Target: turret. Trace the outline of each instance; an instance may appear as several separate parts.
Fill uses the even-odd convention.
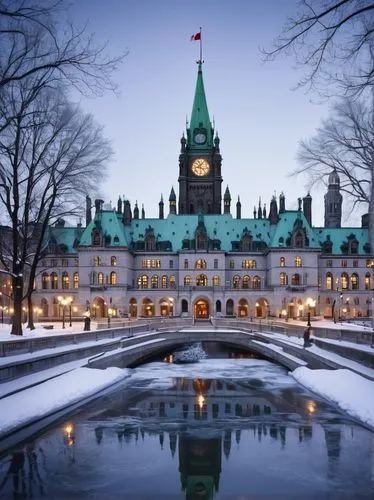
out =
[[[264,202],[263,212],[262,214],[264,219],[266,219],[267,210],[266,209],[266,205]]]
[[[275,195],[271,198],[270,207],[269,217],[270,225],[276,225],[279,219],[278,216],[278,212],[277,203]]]
[[[186,149],[186,139],[184,135],[184,132],[182,135],[181,142],[180,140],[181,144],[181,153],[184,153]]]
[[[312,198],[309,192],[308,193],[303,199],[303,210],[305,217],[311,227],[312,225]]]
[[[133,217],[135,220],[139,219],[139,212],[138,203],[136,200],[133,213]]]
[[[159,204],[159,219],[164,219],[164,206],[163,197],[161,193],[161,198]]]
[[[257,215],[256,207],[255,205],[254,207],[253,214],[255,220]]]
[[[118,214],[122,213],[122,201],[120,195],[117,203],[117,213],[120,213]]]
[[[279,197],[279,213],[284,213],[285,211],[285,196],[283,192],[282,191]]]
[[[340,192],[340,178],[335,168],[330,174],[328,178],[328,188],[327,192],[324,197],[325,211],[325,227],[332,228],[337,228],[341,227],[342,205],[342,196]]]
[[[258,211],[257,212],[258,219],[262,219],[262,213],[261,200],[261,196],[259,199]]]
[[[144,204],[142,204],[141,217],[143,219],[145,219],[145,213]]]
[[[241,219],[241,205],[240,198],[238,195],[238,200],[236,204],[236,217],[237,219]]]
[[[126,199],[124,201],[124,216],[123,221],[124,219],[124,225],[127,226],[131,224],[132,216],[131,212],[131,208],[130,201]]]
[[[171,191],[169,197],[169,213],[172,214],[176,214],[176,195],[174,190],[172,186]]]
[[[86,226],[88,226],[92,219],[91,209],[92,203],[92,202],[91,198],[87,195],[86,198]]]
[[[229,189],[229,188],[227,185],[224,195],[224,214],[228,214],[230,213],[231,203],[231,195]]]
[[[220,140],[218,136],[218,133],[216,133],[216,135],[214,139],[214,143],[216,150],[216,152],[220,153]]]

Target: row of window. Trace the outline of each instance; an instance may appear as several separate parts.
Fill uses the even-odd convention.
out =
[[[50,273],[52,274],[44,273],[42,275],[42,289],[46,290],[48,289],[52,289],[56,290],[59,289],[59,276],[54,272]],[[63,272],[61,276],[61,289],[70,289],[70,278],[67,272]],[[73,288],[78,290],[79,286],[79,275],[77,271],[73,275]]]
[[[359,277],[357,273],[352,273],[350,277],[347,273],[343,272],[340,276],[336,278],[335,283],[335,290],[346,290],[350,288],[353,290],[358,290],[360,287],[360,282]],[[334,290],[334,278],[332,274],[328,272],[325,277],[325,288],[329,290]],[[365,290],[371,290],[371,275],[369,272],[365,274],[364,281]]]
[[[159,288],[161,283],[161,288],[175,288],[176,284],[176,280],[174,274],[169,277],[166,275],[161,276],[155,275],[150,278],[146,275],[142,275],[137,277],[137,287],[144,289],[149,288],[149,284],[151,284],[151,288]]]
[[[93,265],[95,266],[99,266],[103,265],[102,257],[100,256],[95,256],[93,259]],[[113,266],[117,266],[117,257],[113,256],[111,256],[110,259],[110,265]]]
[[[104,273],[102,272],[92,272],[90,275],[90,284],[95,285],[103,285],[107,284],[112,285],[117,285],[118,281],[117,278],[117,273],[113,271],[108,275],[104,275]]]
[[[165,275],[161,276],[155,275],[150,278],[146,275],[142,275],[137,277],[137,287],[146,289],[150,287],[153,288],[164,288],[174,288],[176,283],[175,276],[170,276],[170,278]],[[232,280],[232,286],[237,289],[241,288],[246,289],[261,289],[261,280],[259,276],[245,276],[242,278],[239,276],[234,276]],[[208,277],[204,274],[200,274],[194,279],[188,275],[184,277],[184,286],[209,286],[209,282]],[[220,286],[221,282],[220,276],[214,275],[211,281],[211,286]]]

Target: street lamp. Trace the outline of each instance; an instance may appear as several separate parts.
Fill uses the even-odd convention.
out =
[[[108,312],[107,310],[108,316],[108,327],[110,327],[110,322],[112,314],[113,316],[114,310],[112,308],[108,308]]]
[[[372,306],[371,310],[372,322],[372,328],[374,331],[374,298],[373,294],[374,288],[374,282],[373,284],[374,278],[374,260],[372,260],[368,262],[367,267],[369,267],[370,268],[372,272],[372,276],[370,282],[370,289],[372,293],[371,302]]]
[[[59,296],[58,299],[58,300],[62,307],[63,319],[62,324],[62,328],[65,329],[65,306],[69,305],[70,307],[70,327],[71,325],[71,303],[73,300],[73,298],[71,297],[63,297]]]
[[[307,322],[307,326],[310,327],[311,325],[310,318],[311,320],[311,309],[315,307],[317,301],[312,298],[308,298],[306,302],[307,307],[308,305]]]

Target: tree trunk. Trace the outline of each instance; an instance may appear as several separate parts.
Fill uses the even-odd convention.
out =
[[[27,298],[28,310],[28,323],[27,327],[31,330],[34,330],[35,328],[34,322],[33,305],[31,294],[28,294]]]
[[[372,158],[371,181],[370,199],[369,212],[369,232],[370,254],[374,257],[374,153],[373,151]],[[372,95],[373,99],[372,106],[373,106],[372,111],[372,115],[373,125],[374,127],[374,83],[372,86]]]
[[[13,308],[14,310],[12,318],[12,326],[11,335],[22,335],[22,316],[23,312],[22,310],[23,288],[23,276],[15,275],[12,280],[13,286]]]

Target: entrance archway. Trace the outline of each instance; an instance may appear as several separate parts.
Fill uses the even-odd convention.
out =
[[[137,316],[137,301],[135,298],[131,298],[129,302],[129,314],[131,318],[136,318]]]
[[[93,310],[91,314],[94,318],[98,318],[105,317],[105,306],[104,299],[100,297],[95,297],[95,298],[93,302]]]
[[[269,314],[269,302],[264,298],[260,298],[256,301],[255,308],[255,317],[258,318],[266,318]]]
[[[173,299],[166,299],[162,298],[159,302],[160,311],[160,315],[163,317],[169,316],[173,316]]]
[[[154,316],[155,314],[154,308],[154,304],[152,300],[148,298],[144,298],[146,299],[143,299],[142,308],[142,315],[145,316]]]
[[[195,302],[194,309],[194,317],[197,319],[208,319],[209,317],[209,302],[204,299],[200,299]]]
[[[226,315],[229,316],[233,316],[234,312],[234,304],[232,299],[228,299],[226,303]]]
[[[238,307],[238,316],[241,317],[247,317],[248,315],[248,301],[245,299],[243,298],[239,300]]]

